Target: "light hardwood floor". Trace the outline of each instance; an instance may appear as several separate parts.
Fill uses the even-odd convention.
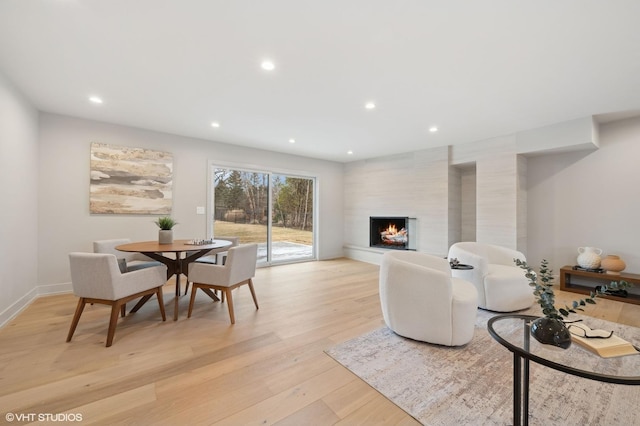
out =
[[[70,294],[39,298],[0,332],[0,424],[6,413],[71,413],[83,415],[81,424],[225,424],[234,425],[257,424],[299,425],[361,424],[409,425],[419,423],[324,353],[326,349],[383,325],[378,298],[378,266],[346,259],[302,263],[259,269],[254,281],[260,309],[256,311],[246,285],[235,292],[236,324],[230,325],[226,304],[214,303],[203,293],[198,294],[192,318],[186,319],[188,297],[181,296],[179,321],[173,322],[173,282],[169,282],[164,290],[168,321],[162,322],[156,305],[152,300],[135,314],[120,320],[112,348],[104,347],[109,311],[105,306],[87,306],[71,343],[64,342],[77,300]],[[601,299],[587,314],[640,327],[640,306]],[[579,295],[559,292],[558,299],[574,300]]]

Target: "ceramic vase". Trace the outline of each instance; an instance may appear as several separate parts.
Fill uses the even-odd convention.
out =
[[[173,231],[171,230],[159,230],[159,244],[172,244],[173,242]]]
[[[533,321],[531,325],[531,334],[535,339],[541,343],[556,346],[565,349],[569,348],[571,344],[571,334],[563,321],[555,318],[542,317]]]
[[[596,269],[600,267],[602,250],[598,248],[592,247],[578,247],[578,253],[577,262],[580,267],[587,269]]]
[[[615,255],[607,255],[601,262],[601,267],[605,270],[607,274],[614,275],[620,275],[620,272],[626,268],[626,264],[619,256]]]

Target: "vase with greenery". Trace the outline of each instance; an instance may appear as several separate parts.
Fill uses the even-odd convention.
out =
[[[173,233],[172,229],[178,223],[170,217],[166,216],[165,217],[161,217],[156,220],[155,223],[160,229],[159,234],[159,244],[173,244]]]
[[[543,258],[538,275],[525,261],[514,259],[515,264],[523,269],[535,296],[544,316],[532,322],[531,327],[531,334],[541,343],[554,345],[566,349],[571,345],[571,336],[567,328],[565,319],[571,314],[583,310],[589,304],[596,304],[596,298],[609,292],[624,290],[633,285],[623,280],[613,281],[608,285],[599,286],[589,293],[589,296],[572,302],[570,306],[565,304],[562,308],[555,308],[555,296],[553,288],[553,278],[552,271],[548,266],[548,261]]]

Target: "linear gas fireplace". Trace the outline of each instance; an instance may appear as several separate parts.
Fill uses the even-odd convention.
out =
[[[415,226],[412,225],[416,220],[408,217],[370,217],[370,247],[374,247],[405,250],[411,250],[415,249],[414,239],[415,241]]]

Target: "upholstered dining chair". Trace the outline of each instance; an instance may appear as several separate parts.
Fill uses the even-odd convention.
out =
[[[120,271],[116,257],[112,254],[104,253],[85,253],[75,252],[69,254],[72,284],[74,294],[79,298],[76,310],[72,320],[67,338],[67,342],[71,341],[84,308],[87,303],[98,303],[112,306],[107,334],[106,347],[112,346],[118,315],[125,316],[126,302],[148,295],[156,294],[161,314],[162,320],[166,321],[163,299],[162,287],[166,282],[166,266],[161,264],[155,266],[124,273]]]
[[[533,290],[529,285],[529,281],[525,276],[525,271],[515,265],[514,259],[526,261],[525,255],[519,251],[497,245],[474,242],[460,242],[452,245],[449,250],[448,255],[449,260],[456,258],[461,264],[467,264],[474,267],[470,270],[452,270],[452,276],[469,280],[476,288],[478,292],[478,307],[488,310],[500,312],[510,312],[524,309],[530,307],[535,301]]]
[[[123,239],[117,239],[99,240],[93,242],[93,249],[94,253],[107,253],[115,255],[120,260],[124,259],[124,264],[120,264],[125,267],[120,269],[124,272],[128,272],[139,269],[161,265],[162,263],[156,261],[140,253],[132,252],[123,252],[116,250],[116,247],[120,245],[131,243],[130,239],[121,238]]]
[[[477,311],[477,291],[472,284],[464,280],[452,277],[449,263],[446,259],[424,253],[411,251],[388,251],[382,257],[379,275],[379,294],[384,321],[388,327],[398,335],[420,341],[447,346],[458,346],[466,344],[473,338]]]
[[[226,247],[223,249],[216,249],[212,250],[205,255],[195,260],[195,262],[214,264],[224,264],[226,260],[228,249],[232,247],[238,246],[240,238],[238,237],[218,236],[214,238],[217,240],[226,240],[232,243],[230,247]]]
[[[231,246],[226,247],[222,249],[213,249],[203,256],[200,257],[193,262],[223,265],[226,261],[228,254],[228,249],[231,247],[236,247],[239,243],[239,237],[227,237],[223,236],[221,237],[216,237],[216,239],[221,240],[226,240],[232,242]],[[192,280],[188,278],[185,290],[185,294],[187,294],[189,290],[189,286]],[[189,252],[188,254],[193,252]]]
[[[231,324],[235,323],[234,307],[232,295],[232,290],[246,284],[250,290],[256,309],[260,309],[259,308],[252,279],[255,275],[257,256],[257,244],[253,243],[231,247],[228,251],[227,259],[224,265],[193,262],[189,265],[189,279],[193,282],[187,318],[191,317],[197,289],[220,290],[222,293],[222,300],[224,303],[226,297]]]

